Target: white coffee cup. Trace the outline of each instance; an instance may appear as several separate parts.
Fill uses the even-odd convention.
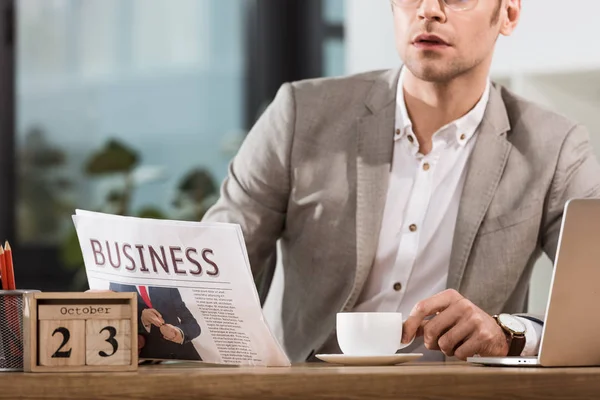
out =
[[[400,349],[407,347],[412,343],[404,344],[401,343],[403,324],[402,313],[392,312],[378,312],[356,313],[338,313],[336,322],[337,336],[339,346],[343,353],[347,355],[368,356],[374,356],[393,355]]]

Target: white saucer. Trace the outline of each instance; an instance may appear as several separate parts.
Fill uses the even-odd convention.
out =
[[[400,353],[398,354],[379,356],[355,356],[343,354],[317,354],[316,357],[325,362],[336,364],[358,366],[385,366],[401,364],[416,360],[422,357],[423,353],[410,353],[404,354]]]

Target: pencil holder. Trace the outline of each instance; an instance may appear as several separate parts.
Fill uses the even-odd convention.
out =
[[[26,294],[39,291],[24,290],[0,291],[0,372],[15,371],[23,371],[23,322],[27,299]]]

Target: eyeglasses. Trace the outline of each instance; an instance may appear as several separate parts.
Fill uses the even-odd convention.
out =
[[[443,0],[444,4],[449,8],[456,11],[466,11],[474,9],[478,3],[479,0]],[[407,7],[414,6],[420,3],[423,0],[391,0],[393,5],[399,7]]]

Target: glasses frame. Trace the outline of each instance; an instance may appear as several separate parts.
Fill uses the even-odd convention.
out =
[[[469,11],[475,8],[478,4],[480,0],[473,0],[467,6],[461,7],[454,5],[447,4],[449,0],[437,0],[443,2],[445,6],[454,11]],[[415,5],[421,2],[423,0],[407,0],[411,4],[401,5],[396,2],[399,0],[390,0],[392,6],[398,7],[403,8],[401,7],[411,6]]]

